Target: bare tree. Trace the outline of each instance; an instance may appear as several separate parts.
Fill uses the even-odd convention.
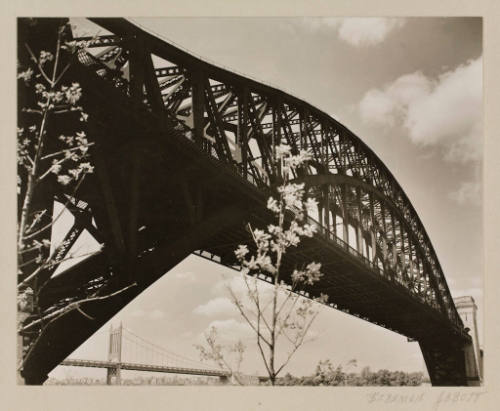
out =
[[[321,264],[313,262],[294,269],[287,284],[283,283],[283,259],[289,248],[298,246],[302,237],[312,237],[315,231],[315,225],[307,222],[306,215],[317,209],[317,202],[311,198],[304,200],[304,184],[298,184],[289,181],[290,176],[296,175],[296,170],[305,166],[310,157],[309,153],[302,151],[296,155],[292,155],[289,147],[283,145],[276,148],[275,168],[281,170],[282,182],[277,191],[277,198],[269,197],[266,207],[274,214],[275,224],[271,224],[264,230],[247,226],[253,241],[248,245],[241,245],[234,251],[241,268],[241,278],[245,285],[245,293],[241,295],[228,285],[228,290],[232,301],[245,321],[254,332],[258,349],[271,383],[275,386],[276,378],[288,363],[296,352],[305,342],[312,324],[319,312],[317,302],[327,302],[327,296],[323,294],[311,300],[299,294],[305,286],[314,285],[321,277]],[[266,289],[261,279],[268,279],[273,285],[271,289]],[[214,350],[209,345],[208,350]]]
[[[209,331],[204,334],[206,346],[200,345],[195,345],[199,352],[202,361],[213,361],[219,368],[229,370],[231,373],[231,377],[240,385],[245,385],[240,373],[240,369],[246,347],[240,339],[236,343],[229,345],[221,344],[218,340],[218,332],[216,327],[211,327]]]

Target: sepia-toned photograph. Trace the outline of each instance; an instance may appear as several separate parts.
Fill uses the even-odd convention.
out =
[[[359,387],[454,387],[483,386],[484,329],[483,274],[483,19],[479,17],[56,17],[18,17],[17,28],[17,385],[298,386]]]

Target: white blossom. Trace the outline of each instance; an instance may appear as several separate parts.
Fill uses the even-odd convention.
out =
[[[63,86],[61,87],[61,91],[65,92],[65,97],[68,104],[73,105],[75,105],[81,97],[82,93],[82,90],[79,84],[80,83],[72,83],[71,87]]]
[[[247,246],[245,245],[239,245],[235,252],[234,252],[236,256],[239,261],[243,260],[246,255],[249,251]]]
[[[66,185],[70,183],[72,178],[66,175],[59,175],[57,179],[57,181],[63,185]]]
[[[276,158],[280,159],[290,155],[291,150],[290,146],[286,145],[278,145],[275,147],[276,157]]]
[[[61,171],[62,167],[62,165],[56,163],[51,166],[50,171],[52,173],[57,174]]]
[[[318,281],[322,276],[321,269],[321,265],[322,264],[318,263],[310,262],[306,267],[305,273],[306,283],[311,285]]]
[[[20,79],[24,80],[25,83],[29,83],[34,73],[30,66],[28,69],[18,74],[17,78]]]
[[[81,163],[79,166],[80,170],[86,173],[93,173],[94,167],[89,164],[91,163],[86,162],[85,163]]]
[[[36,85],[35,83],[35,90],[36,94],[41,94],[46,91],[46,87],[42,84],[41,83],[37,83]]]
[[[54,57],[52,53],[44,50],[42,50],[43,51],[40,51],[39,63],[42,67],[47,61],[52,61]]]
[[[277,201],[272,197],[269,197],[268,201],[267,202],[267,208],[275,213],[279,213],[280,211],[279,205]]]

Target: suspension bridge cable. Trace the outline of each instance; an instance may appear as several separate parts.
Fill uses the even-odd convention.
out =
[[[122,327],[122,329],[127,332],[122,334],[127,340],[131,340],[131,337],[126,334],[127,333],[134,337],[136,341],[130,341],[142,346],[143,348],[152,352],[157,352],[165,357],[172,362],[174,362],[174,359],[184,364],[188,364],[192,366],[196,366],[198,368],[206,368],[210,367],[206,364],[178,354],[172,352],[156,344],[151,342],[136,334],[132,331],[126,327]]]

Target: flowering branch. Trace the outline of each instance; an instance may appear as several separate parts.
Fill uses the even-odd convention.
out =
[[[30,338],[22,338],[23,352],[19,362],[23,363],[43,333],[47,325],[73,309],[81,310],[79,304],[88,301],[94,301],[97,297],[86,298],[74,303],[65,302],[66,305],[48,314],[55,307],[49,307],[42,315],[38,300],[40,291],[49,279],[39,280],[47,271],[66,260],[93,254],[100,251],[77,255],[61,243],[54,247],[54,252],[50,253],[51,245],[50,230],[68,208],[70,202],[75,201],[77,192],[87,174],[93,173],[93,167],[89,161],[89,147],[94,144],[89,142],[83,128],[89,117],[80,105],[82,90],[79,83],[68,81],[71,66],[77,61],[74,56],[87,45],[80,42],[68,41],[66,25],[61,25],[57,30],[54,53],[42,49],[37,54],[27,41],[20,50],[18,78],[19,94],[24,93],[26,97],[19,100],[27,102],[25,107],[20,108],[18,115],[17,144],[19,214],[17,238],[18,252],[18,283],[19,333],[28,331]],[[67,199],[57,215],[52,216],[53,194],[46,191],[53,188],[53,183],[62,186]],[[32,321],[27,325],[23,324],[27,317]],[[71,124],[75,125],[76,131],[70,131]],[[61,118],[62,123],[57,125],[55,120]],[[58,135],[61,128],[66,135]],[[77,237],[81,231],[73,230]]]
[[[303,344],[312,324],[318,315],[318,309],[314,306],[315,302],[327,302],[325,294],[313,300],[309,300],[297,293],[300,287],[313,285],[322,278],[321,264],[312,262],[301,268],[297,268],[290,274],[291,282],[289,287],[285,286],[281,278],[284,258],[291,247],[297,247],[303,237],[313,237],[316,227],[305,222],[305,215],[313,212],[317,207],[317,202],[311,198],[305,199],[305,185],[290,182],[289,177],[297,176],[297,170],[305,165],[311,156],[306,150],[292,156],[290,147],[284,145],[276,146],[275,163],[272,168],[281,171],[282,183],[277,189],[277,196],[268,198],[267,207],[273,214],[275,223],[268,225],[266,230],[254,228],[248,223],[247,228],[251,236],[251,245],[239,245],[234,254],[241,268],[241,276],[246,288],[246,295],[242,299],[230,286],[228,288],[231,299],[240,314],[256,335],[257,346],[272,385],[276,383],[276,377],[289,362],[295,353]],[[281,344],[281,336],[292,346],[281,365],[276,363],[277,351]],[[258,277],[272,278],[272,289],[267,291],[257,285]]]

